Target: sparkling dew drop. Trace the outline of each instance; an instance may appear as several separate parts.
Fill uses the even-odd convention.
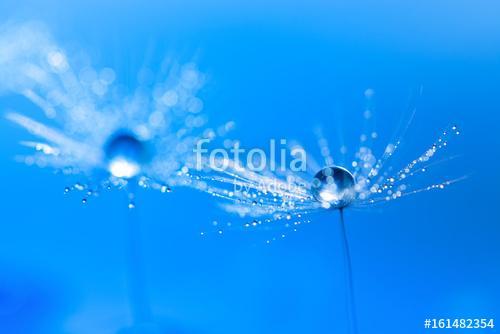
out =
[[[317,201],[321,203],[323,207],[330,209],[341,209],[346,207],[352,203],[355,199],[356,195],[355,187],[356,183],[354,177],[351,172],[344,168],[336,166],[325,167],[316,174],[312,182],[311,188],[313,196]]]

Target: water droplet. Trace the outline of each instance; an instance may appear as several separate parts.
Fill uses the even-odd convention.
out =
[[[114,176],[120,178],[131,178],[139,174],[143,164],[149,161],[149,158],[146,146],[143,142],[139,140],[134,136],[130,134],[122,132],[113,135],[106,145],[105,150],[106,158],[108,162],[108,171]]]
[[[347,170],[341,167],[334,166],[332,167],[327,167],[319,171],[315,176],[311,186],[311,190],[313,195],[316,200],[324,205],[324,207],[338,209],[348,206],[355,198],[355,181],[353,175]]]

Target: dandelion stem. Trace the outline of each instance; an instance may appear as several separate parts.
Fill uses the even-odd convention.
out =
[[[146,289],[146,281],[144,271],[144,264],[141,243],[141,228],[139,219],[138,219],[136,209],[129,209],[128,218],[128,248],[127,252],[128,272],[128,289],[129,301],[134,325],[150,322],[152,314]]]
[[[340,215],[340,224],[342,243],[343,250],[344,256],[345,276],[346,284],[346,305],[349,321],[349,334],[358,334],[357,327],[356,311],[355,302],[353,284],[352,265],[350,252],[346,230],[345,226],[344,215],[344,208],[339,209]]]

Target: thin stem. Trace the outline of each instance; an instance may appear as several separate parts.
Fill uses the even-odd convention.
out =
[[[141,231],[139,219],[135,208],[130,208],[128,215],[128,247],[127,252],[129,300],[134,325],[150,322],[152,317],[152,314],[146,287],[146,281],[144,271],[144,264],[141,243]]]
[[[342,243],[343,250],[344,254],[345,276],[346,283],[347,287],[346,294],[346,306],[349,319],[349,333],[354,334],[358,334],[357,327],[357,323],[355,301],[353,284],[352,265],[349,245],[345,226],[344,217],[344,209],[342,208],[339,210],[340,214],[340,224]]]

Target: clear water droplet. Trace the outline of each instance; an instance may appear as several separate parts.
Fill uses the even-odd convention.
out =
[[[346,207],[354,200],[356,195],[355,186],[356,184],[353,175],[346,169],[336,166],[327,167],[319,171],[315,176],[311,185],[311,190],[314,197],[317,201],[323,204],[325,208],[340,209]]]
[[[141,141],[131,134],[124,132],[118,132],[112,136],[106,145],[105,149],[106,159],[108,162],[108,171],[114,176],[120,178],[131,178],[137,176],[141,171],[142,166],[149,161],[149,156],[147,151],[146,144]]]

